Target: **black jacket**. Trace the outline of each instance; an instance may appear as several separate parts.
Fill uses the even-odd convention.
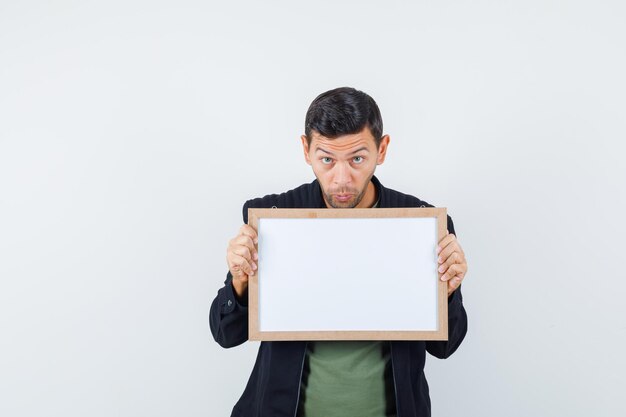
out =
[[[232,411],[232,417],[295,417],[298,406],[301,379],[307,341],[283,341],[279,342],[261,342],[255,364],[244,392]],[[460,286],[448,299],[448,341],[391,341],[390,344],[397,413],[398,417],[424,417],[431,416],[429,390],[424,373],[425,351],[438,358],[447,358],[458,348],[465,336],[467,329],[467,317],[462,302]],[[210,308],[210,326],[214,339],[223,347],[228,348],[243,344],[248,338],[248,315],[247,300],[237,300],[232,285],[232,275],[228,271],[224,286],[218,292]],[[326,208],[318,181],[314,181],[280,194],[273,194],[246,201],[243,207],[243,221],[247,224],[249,208]],[[379,207],[434,207],[415,197],[384,187],[374,175],[372,181],[376,187],[379,198]],[[450,233],[455,233],[452,219],[448,215],[447,228]]]

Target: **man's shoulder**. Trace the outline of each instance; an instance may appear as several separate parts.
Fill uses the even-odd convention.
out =
[[[321,193],[317,179],[311,182],[302,184],[292,189],[279,193],[268,194],[263,196],[250,199],[245,202],[243,206],[243,218],[247,224],[247,208],[318,208],[321,203]]]
[[[383,195],[381,199],[382,207],[435,207],[435,206],[412,195],[400,192],[389,188],[383,187]],[[456,233],[453,221],[449,213],[447,216],[447,230],[451,233],[456,234]]]
[[[380,185],[380,189],[383,191],[380,199],[381,203],[380,207],[434,207],[433,205],[410,194],[404,193],[384,186],[376,179],[374,184]]]

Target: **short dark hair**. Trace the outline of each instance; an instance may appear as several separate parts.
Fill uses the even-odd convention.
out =
[[[311,134],[314,130],[326,138],[333,139],[343,135],[357,133],[367,126],[372,134],[378,149],[382,137],[383,123],[379,108],[373,98],[363,92],[350,87],[340,87],[323,93],[316,97],[310,105],[305,117],[305,133],[309,147],[311,142]]]

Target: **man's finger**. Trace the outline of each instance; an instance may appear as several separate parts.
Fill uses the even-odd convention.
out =
[[[240,246],[245,246],[249,249],[251,253],[255,253],[256,251],[256,247],[253,241],[253,240],[254,239],[247,235],[239,235],[232,240],[231,239],[230,246],[230,250],[233,250],[235,247]]]
[[[441,264],[445,263],[452,254],[452,253],[456,252],[461,256],[460,261],[461,263],[463,259],[463,253],[460,248],[457,241],[453,241],[443,248],[443,249],[439,254],[438,259],[438,263]]]
[[[253,251],[251,251],[249,247],[241,245],[237,245],[239,246],[236,246],[231,249],[232,253],[239,255],[245,258],[246,260],[251,261],[252,257]]]
[[[456,277],[455,278],[449,281],[448,282],[448,295],[449,295],[457,289],[460,285],[462,280],[460,278]]]
[[[448,281],[450,280],[457,275],[460,271],[460,265],[458,264],[452,264],[447,270],[441,277],[442,282],[443,281]]]
[[[439,254],[443,249],[444,248],[456,239],[456,235],[449,233],[439,241],[437,249],[437,254]]]
[[[449,267],[455,263],[461,263],[462,259],[460,254],[457,252],[453,252],[447,259],[444,263],[439,266],[438,271],[438,272],[443,273],[447,271]]]
[[[254,275],[254,271],[256,268],[256,264],[253,262],[249,262],[243,257],[239,255],[233,255],[233,258],[231,260],[233,268],[236,272],[239,271],[239,275],[240,277],[242,272],[249,276]]]
[[[244,223],[239,230],[239,234],[245,235],[248,236],[256,243],[258,242],[258,236],[256,231],[252,226],[245,224]]]

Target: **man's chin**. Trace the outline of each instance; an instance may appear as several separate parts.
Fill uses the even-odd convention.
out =
[[[331,201],[331,206],[334,208],[354,208],[358,203],[355,197],[347,201],[339,201],[335,199],[335,198],[331,196],[330,203]]]

